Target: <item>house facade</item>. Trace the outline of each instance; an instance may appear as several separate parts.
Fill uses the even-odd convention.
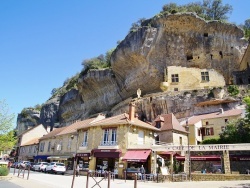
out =
[[[77,155],[78,157],[77,162],[86,166],[89,166],[89,170],[96,170],[101,173],[106,169],[115,173],[120,177],[123,177],[125,169],[132,168],[136,169],[142,165],[144,165],[146,172],[151,172],[153,168],[151,146],[155,142],[154,133],[158,133],[160,130],[151,125],[140,120],[134,115],[134,104],[130,104],[129,114],[125,113],[98,121],[92,122],[89,124],[78,129],[79,139],[79,147]],[[88,157],[89,161],[86,160]]]
[[[32,160],[31,152],[33,155],[34,153],[33,157],[37,156],[36,155],[36,153],[30,151],[35,151],[34,147],[35,148],[37,149],[36,145],[38,144],[37,141],[39,138],[48,133],[47,131],[42,124],[41,124],[27,130],[18,136],[17,150],[18,152],[18,158],[14,160],[20,161],[28,159]]]
[[[226,128],[227,123],[231,121],[236,120],[242,117],[243,111],[240,109],[234,109],[225,111],[221,108],[218,112],[206,114],[198,115],[193,116],[188,119],[187,124],[189,128],[190,133],[189,136],[189,143],[192,145],[197,145],[203,141],[204,140],[214,138],[219,138],[220,133],[222,133]]]
[[[168,66],[165,70],[164,78],[164,82],[161,83],[161,88],[165,91],[179,91],[192,90],[205,89],[217,87],[224,87],[226,83],[224,77],[214,69],[208,69],[192,68],[177,66]]]

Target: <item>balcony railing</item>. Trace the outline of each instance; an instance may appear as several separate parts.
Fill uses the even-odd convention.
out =
[[[86,147],[88,144],[88,142],[82,142],[81,145],[81,147]]]
[[[100,145],[103,146],[116,146],[117,145],[117,141],[101,141]]]

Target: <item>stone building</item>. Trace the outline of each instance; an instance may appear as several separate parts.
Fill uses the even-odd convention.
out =
[[[34,151],[34,149],[36,146],[36,141],[34,141],[38,139],[49,132],[47,132],[47,131],[42,124],[41,124],[34,127],[23,132],[22,134],[18,135],[18,141],[17,145],[18,157],[16,160],[20,161],[28,158],[31,159],[30,151]],[[34,155],[32,156],[36,156],[34,152],[33,153]],[[31,148],[32,146],[33,148],[33,149]],[[27,148],[28,147],[30,148]]]
[[[190,130],[189,139],[189,143],[192,145],[197,145],[206,139],[217,138],[218,138],[220,133],[221,133],[225,130],[227,123],[231,121],[236,120],[242,116],[243,112],[241,109],[234,109],[225,111],[221,108],[218,112],[206,114],[199,115],[195,115],[189,118],[187,122],[187,126],[189,126],[189,132]]]

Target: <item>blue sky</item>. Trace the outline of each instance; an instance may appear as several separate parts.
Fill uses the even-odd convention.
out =
[[[179,4],[184,4],[198,1],[180,0],[128,0],[124,1],[112,0],[92,0],[90,1],[80,0],[2,0],[0,2],[0,84],[1,88],[0,93],[0,100],[5,100],[10,109],[10,112],[16,115],[25,107],[32,107],[38,104],[44,103],[51,95],[52,89],[60,87],[66,79],[81,71],[82,67],[81,63],[84,59],[88,59],[105,53],[109,50],[116,47],[117,41],[124,39],[127,34],[132,23],[142,18],[148,18],[152,17],[161,11],[163,5],[172,2]],[[233,11],[228,21],[239,24],[243,24],[246,19],[250,18],[249,12],[250,0],[223,0],[223,4],[227,3],[233,6]]]

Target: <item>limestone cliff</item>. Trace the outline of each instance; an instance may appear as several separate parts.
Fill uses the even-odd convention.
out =
[[[77,89],[72,90],[62,96],[58,99],[46,102],[41,111],[41,118],[43,123],[47,126],[54,126],[55,121],[61,126],[65,126],[78,119],[85,119],[97,113],[104,112],[109,115],[118,114],[128,110],[128,104],[136,95],[136,91],[139,87],[142,92],[142,98],[136,101],[137,105],[137,112],[142,120],[152,121],[158,114],[165,113],[174,113],[180,119],[193,114],[201,112],[210,112],[218,110],[218,107],[231,108],[240,103],[232,99],[228,100],[226,92],[220,95],[221,102],[210,105],[196,105],[202,102],[216,98],[210,96],[212,88],[217,86],[214,85],[198,94],[194,91],[198,88],[189,88],[185,91],[171,92],[162,89],[161,84],[166,81],[167,74],[171,74],[166,71],[169,66],[175,66],[208,70],[212,70],[224,79],[221,83],[232,84],[232,72],[240,69],[240,62],[248,44],[246,40],[242,38],[244,34],[242,30],[233,24],[224,23],[217,21],[206,21],[192,13],[183,13],[179,14],[161,15],[148,20],[146,25],[134,32],[129,33],[123,41],[116,48],[111,57],[111,69],[99,70],[91,70],[86,74],[80,76],[78,80]]]

